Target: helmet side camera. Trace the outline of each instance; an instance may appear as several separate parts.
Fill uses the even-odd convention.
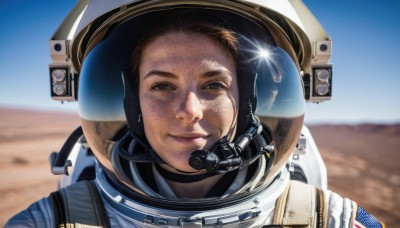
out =
[[[322,65],[313,65],[312,68],[311,74],[306,74],[303,76],[305,92],[305,98],[307,102],[316,102],[316,103],[324,101],[330,100],[332,96],[332,64],[324,64]]]
[[[71,72],[71,67],[69,62],[68,64],[68,42],[64,40],[50,40],[50,51],[53,62],[49,67],[50,79],[50,83],[51,99],[59,101],[77,101],[77,84],[76,82],[77,76]]]
[[[53,100],[62,101],[75,101],[77,100],[76,91],[76,87],[75,83],[74,76],[70,71],[68,66],[58,65],[51,65],[50,68],[50,83],[51,97]]]

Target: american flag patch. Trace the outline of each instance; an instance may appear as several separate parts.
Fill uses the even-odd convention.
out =
[[[379,221],[373,216],[367,212],[360,206],[358,206],[356,214],[353,228],[385,228],[385,225],[381,222]]]

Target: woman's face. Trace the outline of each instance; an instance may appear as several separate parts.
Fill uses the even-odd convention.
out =
[[[223,136],[230,135],[231,140],[235,133],[239,98],[235,62],[232,56],[228,51],[221,48],[218,43],[205,35],[190,33],[171,32],[156,38],[146,45],[142,52],[139,70],[140,76],[139,93],[142,116],[146,137],[154,150],[166,163],[179,170],[189,172],[196,171],[187,164],[192,151],[199,149],[208,149]]]

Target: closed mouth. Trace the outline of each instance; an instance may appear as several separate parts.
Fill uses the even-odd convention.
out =
[[[196,142],[200,142],[204,140],[209,137],[209,135],[194,133],[190,133],[186,134],[182,134],[174,135],[169,135],[177,141],[185,143],[190,143],[190,142],[194,143]]]

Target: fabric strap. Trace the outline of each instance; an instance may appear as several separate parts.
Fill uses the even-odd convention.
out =
[[[55,209],[56,227],[64,228],[85,228],[106,227],[110,227],[107,215],[102,201],[95,185],[92,181],[82,181],[70,186],[69,186],[51,194],[54,204]]]
[[[312,228],[316,227],[319,228],[326,227],[326,206],[324,200],[323,191],[318,189],[314,186],[297,181],[291,181],[285,190],[277,200],[274,213],[273,224],[280,225],[284,227],[303,227]]]

